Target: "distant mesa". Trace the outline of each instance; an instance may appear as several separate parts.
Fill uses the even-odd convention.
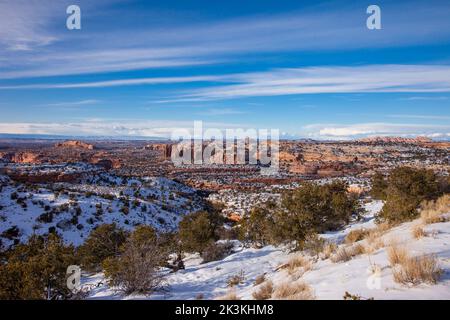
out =
[[[77,148],[91,150],[95,149],[95,146],[91,144],[86,143],[81,141],[75,140],[68,140],[68,141],[57,143],[55,145],[56,148]]]
[[[379,136],[375,137],[371,137],[363,138],[358,140],[359,142],[370,143],[405,143],[409,144],[428,143],[433,141],[430,138],[419,136],[415,138],[395,137],[386,136],[386,137],[380,136],[382,137]]]

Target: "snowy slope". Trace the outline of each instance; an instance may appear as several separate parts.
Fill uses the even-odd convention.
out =
[[[161,231],[174,230],[183,216],[188,213],[202,208],[201,199],[193,189],[165,178],[129,178],[125,179],[105,172],[93,172],[79,183],[26,184],[10,181],[8,177],[0,175],[1,188],[0,193],[0,238],[4,247],[8,247],[16,241],[25,241],[32,234],[44,234],[49,232],[49,228],[54,228],[63,238],[68,243],[81,244],[93,228],[101,224],[114,222],[119,226],[129,230],[140,224],[150,225]],[[17,228],[20,234],[16,237],[6,235]],[[124,207],[128,207],[128,212],[124,211]]]
[[[398,226],[389,231],[381,238],[386,244],[394,240],[399,245],[404,244],[415,255],[436,253],[439,260],[440,265],[445,271],[436,285],[420,285],[416,287],[410,287],[393,282],[392,272],[388,261],[385,247],[381,248],[369,255],[365,254],[355,257],[348,262],[332,263],[330,259],[319,260],[313,264],[312,270],[306,272],[298,281],[304,281],[312,287],[316,299],[342,299],[346,291],[364,298],[387,299],[450,299],[450,222],[427,225],[424,229],[431,235],[417,240],[412,238],[411,229],[419,221],[415,221]],[[201,293],[205,299],[212,299],[225,294],[231,290],[227,286],[227,280],[242,270],[245,278],[243,283],[233,289],[237,295],[243,299],[252,299],[252,294],[258,287],[253,285],[256,277],[264,273],[275,285],[288,281],[294,281],[286,270],[276,270],[280,266],[288,261],[297,253],[289,253],[279,248],[268,246],[261,249],[253,249],[238,247],[235,253],[220,261],[201,264],[201,259],[195,256],[191,256],[186,259],[186,269],[168,275],[169,291],[163,294],[155,294],[149,297],[141,296],[133,296],[123,297],[107,286],[101,274],[91,276],[84,279],[84,284],[99,285],[91,293],[89,299],[193,299]],[[354,223],[342,231],[323,235],[328,240],[340,243],[351,230],[363,228],[371,228],[375,226],[373,216],[383,207],[381,202],[375,201],[366,204],[367,214],[362,222]],[[381,268],[381,272],[367,284],[370,275],[369,268],[375,264]]]

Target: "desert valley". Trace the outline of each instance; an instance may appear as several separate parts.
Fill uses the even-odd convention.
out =
[[[320,142],[312,140],[286,140],[280,142],[280,171],[274,176],[261,175],[259,164],[188,165],[174,166],[170,159],[173,141],[60,140],[4,139],[0,141],[0,241],[4,264],[0,267],[0,295],[4,298],[133,299],[367,299],[450,298],[450,256],[447,248],[450,240],[449,157],[450,143],[418,138],[379,137],[343,142]],[[32,259],[48,255],[49,245],[62,254],[56,258],[65,262],[49,271],[32,263]],[[69,263],[81,266],[82,276],[78,290],[67,291],[65,269]],[[37,282],[24,283],[15,288],[10,279],[17,273],[32,272],[47,275]],[[27,258],[13,268],[19,252],[29,252]]]

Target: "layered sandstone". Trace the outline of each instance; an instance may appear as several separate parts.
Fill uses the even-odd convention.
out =
[[[69,140],[67,141],[55,144],[56,149],[57,148],[77,148],[89,150],[93,150],[95,148],[94,145],[86,143],[81,141],[75,140]]]
[[[10,152],[6,153],[0,153],[0,157],[3,161],[8,162],[16,163],[33,164],[41,163],[42,158],[40,154],[35,153],[31,152]]]
[[[171,157],[172,144],[160,143],[152,143],[154,144],[149,144],[144,147],[145,150],[149,150],[161,152],[160,153],[167,159]]]

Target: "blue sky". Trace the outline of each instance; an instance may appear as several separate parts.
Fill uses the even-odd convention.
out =
[[[376,135],[427,136],[438,139],[450,139],[450,3],[446,1],[273,1],[269,0],[211,1],[137,1],[100,0],[96,1],[0,0],[0,133],[31,134],[134,136],[167,136],[173,128],[192,127],[194,120],[203,120],[206,127],[227,128],[277,128],[288,137],[301,137],[319,139],[346,139]],[[66,9],[72,3],[81,7],[82,29],[69,31],[66,27]],[[366,29],[366,9],[372,3],[381,7],[382,30]]]

